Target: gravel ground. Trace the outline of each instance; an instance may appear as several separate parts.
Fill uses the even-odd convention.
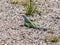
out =
[[[34,15],[29,17],[29,18],[39,25],[43,27],[50,28],[54,30],[54,34],[48,33],[48,29],[47,31],[41,31],[37,29],[34,29],[30,28],[30,29],[24,26],[23,25],[23,19],[22,14],[25,14],[25,12],[24,8],[25,10],[24,6],[23,6],[20,4],[12,4],[11,5],[10,0],[0,0],[0,45],[60,45],[60,42],[53,42],[55,43],[48,41],[49,42],[45,42],[44,38],[46,37],[44,36],[51,36],[49,37],[56,36],[60,36],[60,0],[35,0],[35,3],[39,6],[37,7],[42,7],[43,11],[42,9],[40,13],[40,10],[37,11],[39,11],[37,15],[37,13],[33,14]],[[41,12],[41,16],[40,14]]]

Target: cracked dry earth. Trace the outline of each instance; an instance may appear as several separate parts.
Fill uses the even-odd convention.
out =
[[[11,5],[10,0],[0,0],[0,45],[60,45],[60,42],[54,42],[54,43],[49,41],[45,42],[44,38],[45,40],[45,36],[51,36],[49,37],[56,36],[60,36],[60,0],[35,0],[35,2],[38,6],[38,7],[42,7],[43,11],[39,12],[41,11],[39,9],[41,8],[38,9],[38,13],[34,13],[33,16],[28,17],[35,22],[37,24],[43,27],[50,28],[54,30],[54,34],[48,33],[48,29],[47,31],[43,31],[36,29],[28,28],[24,26],[23,25],[23,19],[22,14],[25,14],[25,9],[24,11],[25,7],[20,4],[12,4]],[[40,14],[41,12],[41,16]]]

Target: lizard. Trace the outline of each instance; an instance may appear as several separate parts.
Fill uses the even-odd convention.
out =
[[[31,21],[24,15],[23,14],[24,22],[24,26],[29,27],[27,28],[32,28],[36,29],[43,30],[45,31],[51,29],[49,28],[44,28],[37,25]]]

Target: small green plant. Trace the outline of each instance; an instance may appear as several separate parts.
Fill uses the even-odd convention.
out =
[[[57,36],[51,38],[51,42],[56,42],[60,40],[60,37],[55,37]]]
[[[23,0],[21,1],[22,5],[26,6],[29,2],[29,0]]]
[[[60,41],[60,36],[48,37],[46,35],[45,40],[46,41],[56,42]]]
[[[37,7],[38,6],[33,5],[33,4],[32,0],[30,0],[30,2],[27,6],[26,10],[26,14],[30,14],[29,15],[34,13],[36,11]]]
[[[20,1],[16,0],[11,0],[12,5],[13,4],[16,4]]]

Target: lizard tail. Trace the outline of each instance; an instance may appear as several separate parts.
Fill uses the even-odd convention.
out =
[[[33,26],[32,28],[41,30],[46,31],[51,29],[49,28],[45,28],[38,26]]]

